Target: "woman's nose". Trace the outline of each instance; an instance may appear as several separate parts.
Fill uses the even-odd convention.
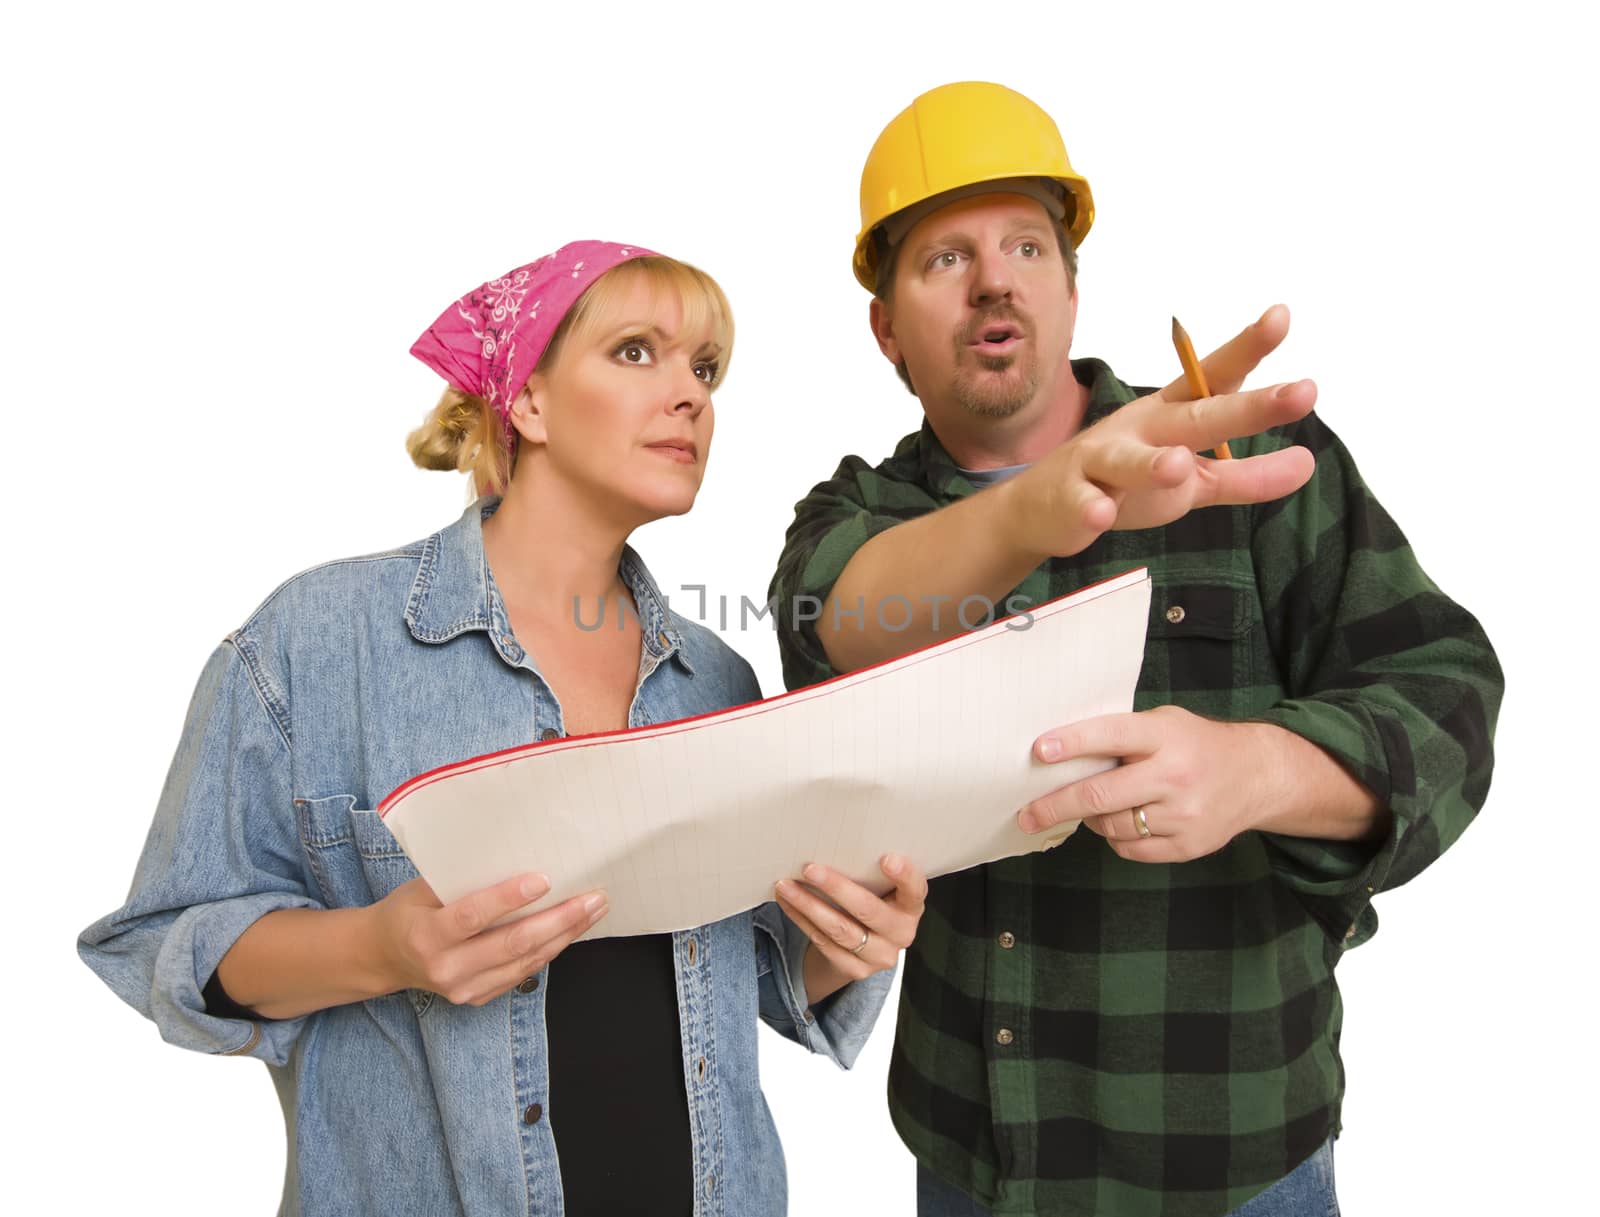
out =
[[[696,417],[710,402],[710,386],[697,375],[692,367],[679,374],[674,383],[674,402],[671,409],[676,413],[688,412],[691,418]]]

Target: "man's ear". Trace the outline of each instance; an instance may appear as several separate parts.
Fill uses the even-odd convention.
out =
[[[874,295],[869,306],[869,320],[874,336],[881,351],[890,362],[898,367],[902,362],[902,356],[888,308],[883,300]]]
[[[548,381],[537,371],[529,379],[512,404],[510,412],[511,425],[522,439],[535,444],[547,443],[546,411],[549,393]]]

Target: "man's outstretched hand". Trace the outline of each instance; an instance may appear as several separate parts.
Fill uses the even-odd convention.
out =
[[[1083,550],[1105,531],[1149,528],[1167,524],[1198,507],[1271,501],[1300,489],[1313,475],[1314,458],[1300,446],[1239,460],[1219,460],[1198,454],[1227,440],[1254,434],[1304,418],[1316,404],[1316,386],[1308,379],[1245,392],[1238,391],[1245,377],[1280,343],[1288,330],[1288,310],[1279,304],[1202,361],[1208,384],[1218,390],[1210,397],[1191,401],[1182,377],[1160,391],[1132,402],[1072,438],[1008,484],[1022,547],[1035,553],[1064,556]]]

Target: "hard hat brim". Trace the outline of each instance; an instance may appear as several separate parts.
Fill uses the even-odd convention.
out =
[[[985,192],[973,188],[1031,177],[1057,183],[1065,189],[1071,216],[1063,218],[1073,249],[1077,249],[1092,226],[1094,215],[1092,194],[1086,180],[1077,176],[997,173],[968,184],[915,201],[862,229],[857,238],[852,267],[856,280],[869,291],[874,291],[878,257],[878,235],[894,217],[914,210],[920,212],[919,219],[949,202]]]

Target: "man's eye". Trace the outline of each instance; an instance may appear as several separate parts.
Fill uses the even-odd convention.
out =
[[[948,268],[957,265],[960,259],[960,254],[955,251],[944,251],[934,256],[930,266],[937,268]]]
[[[1019,252],[1025,257],[1031,258],[1039,256],[1041,252],[1040,247],[1036,242],[1030,241],[1024,241],[1018,247]]]

